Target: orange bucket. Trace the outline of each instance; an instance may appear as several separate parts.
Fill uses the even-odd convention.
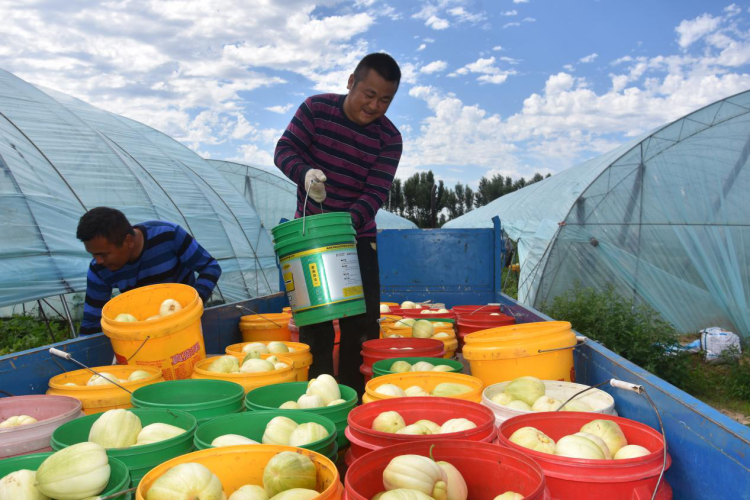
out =
[[[270,341],[291,341],[291,332],[288,327],[289,321],[293,315],[286,313],[264,313],[261,315],[254,314],[241,317],[239,327],[242,334],[243,342]]]
[[[115,297],[106,303],[102,311],[101,325],[104,333],[110,339],[118,364],[156,367],[161,369],[165,380],[185,379],[190,378],[195,364],[206,357],[205,346],[202,333],[201,318],[203,311],[203,304],[196,290],[191,286],[180,284],[159,284],[134,289]],[[175,299],[183,308],[174,314],[149,320],[145,319],[158,315],[161,304],[167,299]],[[121,322],[113,319],[121,313],[128,313],[136,317],[139,321],[133,322]]]

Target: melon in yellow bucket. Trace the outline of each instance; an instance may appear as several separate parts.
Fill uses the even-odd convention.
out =
[[[313,362],[313,358],[310,352],[310,346],[303,343],[284,341],[283,343],[288,348],[295,349],[291,352],[283,353],[279,355],[289,358],[294,362],[294,366],[296,373],[296,381],[308,381],[308,376],[309,368]],[[235,356],[242,360],[245,356],[242,350],[244,346],[255,342],[242,342],[244,343],[232,344],[225,349],[226,354]],[[267,345],[273,341],[261,341],[260,343]]]
[[[296,381],[296,373],[291,359],[283,356],[276,356],[280,362],[287,364],[288,366],[284,368],[264,372],[242,373],[222,373],[212,372],[205,369],[217,358],[208,358],[197,363],[191,378],[196,379],[206,379],[223,380],[236,383],[242,386],[246,393],[256,388],[264,386]],[[260,357],[264,359],[272,355],[270,354],[264,354]]]
[[[395,396],[388,396],[376,392],[377,388],[386,384],[392,384],[404,390],[413,386],[420,386],[425,392],[429,393],[442,383],[452,383],[465,385],[472,390],[451,397],[480,403],[483,387],[482,381],[474,376],[457,373],[425,371],[427,372],[409,372],[384,375],[372,379],[367,383],[363,397],[363,403],[386,399],[391,399]]]
[[[196,290],[191,286],[180,284],[159,284],[137,288],[116,296],[106,303],[102,311],[102,329],[111,342],[118,364],[156,367],[161,369],[165,380],[186,379],[192,375],[194,365],[206,357],[205,347],[201,325],[201,318],[203,311],[203,304]],[[182,309],[170,315],[148,319],[158,315],[161,304],[168,299],[176,300]],[[132,322],[115,321],[116,316],[125,312],[136,317],[140,321]]]
[[[575,381],[573,350],[577,343],[576,336],[569,322],[551,321],[518,324],[478,331],[466,336],[462,355],[469,361],[472,375],[481,379],[485,386],[491,385],[523,376],[533,376],[543,380]]]

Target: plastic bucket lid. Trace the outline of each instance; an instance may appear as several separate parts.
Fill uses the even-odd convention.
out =
[[[383,471],[393,458],[403,455],[414,454],[428,457],[432,446],[432,453],[435,460],[449,462],[461,473],[468,487],[468,498],[472,500],[490,500],[507,491],[514,491],[521,494],[525,500],[539,500],[551,498],[546,490],[545,477],[541,468],[532,460],[517,451],[482,442],[459,440],[428,440],[419,442],[410,442],[391,446],[371,452],[354,461],[347,471],[345,481],[346,498],[350,500],[369,500],[383,490]]]
[[[205,419],[242,411],[243,407],[244,388],[237,383],[221,380],[198,380],[191,379],[164,382],[140,388],[133,393],[132,398],[133,405],[138,408],[153,408],[181,410],[191,414],[197,419],[199,424]]]
[[[162,462],[183,454],[188,453],[193,449],[193,436],[197,427],[196,419],[188,413],[176,410],[148,409],[128,409],[139,418],[143,427],[155,423],[164,423],[185,429],[185,433],[166,440],[155,443],[124,448],[107,449],[107,454],[111,457],[118,459],[128,467],[133,484],[137,484],[144,475],[151,469]],[[83,417],[67,423],[57,429],[52,435],[50,442],[53,449],[57,451],[75,444],[88,441],[89,433],[93,424],[103,415],[98,414]]]
[[[347,423],[348,413],[358,404],[358,396],[355,390],[347,386],[339,384],[341,396],[346,402],[336,406],[302,409],[280,409],[281,404],[288,401],[295,401],[307,391],[308,382],[294,382],[262,387],[249,392],[245,399],[245,405],[247,409],[253,411],[273,411],[285,416],[303,412],[315,414],[328,418],[336,425],[338,447],[342,449],[348,446],[348,441],[344,433]]]
[[[329,419],[320,415],[306,412],[286,413],[278,411],[252,411],[215,418],[202,424],[195,433],[194,442],[196,449],[200,450],[212,448],[211,442],[218,437],[227,434],[237,434],[261,443],[265,428],[272,419],[279,416],[284,416],[300,424],[313,422],[323,426],[329,434],[327,437],[300,447],[323,454],[334,462],[338,454],[338,448],[336,440],[337,432],[335,424]]]
[[[526,454],[540,465],[545,473],[550,491],[555,499],[568,500],[591,500],[605,498],[621,498],[625,499],[650,498],[662,468],[663,458],[663,443],[661,434],[647,425],[628,419],[607,415],[594,415],[590,413],[568,412],[545,412],[516,416],[503,422],[498,429],[499,444]],[[543,432],[555,441],[565,436],[579,432],[582,426],[596,419],[604,419],[616,422],[622,430],[629,444],[640,445],[651,451],[649,455],[637,458],[620,460],[598,460],[578,459],[543,453],[527,449],[510,442],[509,437],[521,427],[533,427]],[[667,485],[657,498],[672,498]],[[667,469],[671,464],[671,457],[667,457]],[[642,497],[634,494],[640,490]]]
[[[109,481],[99,496],[108,496],[125,490],[131,488],[131,479],[127,466],[117,459],[109,456],[110,473],[110,477]],[[0,478],[18,470],[26,469],[36,471],[41,465],[53,453],[39,453],[0,460]],[[129,500],[133,498],[132,493],[127,493],[117,497],[118,499]]]
[[[246,393],[258,387],[295,381],[296,379],[296,373],[293,362],[291,359],[278,355],[279,361],[287,364],[287,367],[265,372],[241,373],[222,373],[212,372],[207,370],[208,367],[216,358],[208,358],[196,363],[191,379],[225,380],[236,383],[242,386]],[[261,357],[267,357],[271,355],[265,355]]]
[[[360,406],[351,411],[348,419],[349,423],[346,432],[351,444],[352,458],[357,458],[371,451],[396,444],[414,441],[418,442],[439,439],[465,440],[491,442],[495,439],[496,432],[494,416],[489,408],[473,402],[449,398],[436,398],[405,398],[377,401]],[[426,419],[440,425],[451,419],[465,418],[476,424],[475,428],[459,432],[430,435],[410,435],[382,432],[372,429],[373,422],[377,416],[386,411],[397,411],[403,418],[407,425]]]
[[[81,402],[75,398],[63,396],[35,395],[0,398],[0,422],[12,416],[21,415],[27,415],[37,419],[36,423],[16,427],[0,429],[0,459],[14,456],[51,450],[49,443],[53,431],[61,425],[83,415]]]
[[[428,362],[436,366],[439,365],[446,365],[451,367],[451,371],[447,373],[460,373],[463,368],[463,364],[459,361],[441,358],[425,357],[401,357],[377,361],[373,366],[373,377],[392,374],[390,367],[397,361],[405,361],[413,365],[419,362]]]
[[[280,452],[287,451],[303,454],[312,460],[317,470],[317,484],[315,489],[321,493],[313,500],[335,500],[340,498],[343,489],[338,471],[334,463],[326,457],[310,450],[288,446],[266,445],[242,445],[236,446],[214,448],[192,452],[165,462],[148,473],[139,484],[136,493],[137,500],[145,500],[148,490],[157,478],[176,465],[187,463],[197,463],[206,467],[219,478],[225,492],[229,496],[242,486],[248,484],[262,485],[263,470],[270,459]]]
[[[495,402],[491,399],[498,394],[503,393],[510,381],[489,385],[483,390],[482,403],[494,412],[497,425],[508,419],[520,415],[535,413],[531,410],[515,409]],[[599,389],[593,388],[578,396],[573,400],[586,403],[593,409],[592,413],[616,415],[614,399],[611,395]],[[577,393],[590,387],[585,385],[572,382],[543,380],[546,388],[546,395],[564,402]],[[592,414],[592,419],[597,417]]]
[[[375,392],[380,385],[392,384],[404,389],[413,386],[419,386],[429,393],[440,383],[453,383],[467,385],[472,390],[450,397],[480,403],[483,385],[481,380],[472,376],[458,373],[438,372],[408,372],[406,373],[386,375],[374,378],[367,383],[365,389],[366,393],[363,397],[363,402],[368,403],[373,401],[396,398],[392,396],[388,396]]]

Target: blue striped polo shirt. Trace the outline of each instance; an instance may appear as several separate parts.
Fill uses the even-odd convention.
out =
[[[181,226],[163,221],[148,221],[134,226],[142,231],[144,238],[143,249],[138,259],[115,271],[111,271],[94,260],[90,263],[87,278],[87,288],[80,333],[84,335],[102,332],[101,323],[102,307],[110,300],[114,287],[124,292],[143,286],[165,283],[180,283],[194,286],[204,303],[207,302],[221,274],[221,269],[217,261],[190,235]]]

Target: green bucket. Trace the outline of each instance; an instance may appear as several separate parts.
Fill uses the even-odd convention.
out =
[[[36,471],[41,465],[53,453],[40,453],[9,458],[0,460],[0,478],[1,478],[13,472],[24,469]],[[131,488],[131,481],[128,467],[120,461],[113,457],[109,456],[109,464],[111,469],[109,482],[99,496],[108,496]],[[117,497],[118,500],[131,500],[133,496],[132,492],[128,492]]]
[[[425,361],[435,365],[449,365],[452,369],[449,373],[461,373],[464,365],[459,361],[442,358],[420,357],[402,357],[400,358],[392,358],[376,361],[373,365],[373,378],[376,377],[396,373],[390,371],[390,367],[397,361],[406,361],[413,365],[418,362]]]
[[[358,397],[355,390],[347,386],[339,384],[341,396],[346,402],[335,406],[303,409],[280,409],[281,404],[288,401],[295,401],[307,391],[308,382],[292,382],[261,387],[248,392],[245,401],[245,405],[248,410],[257,411],[273,411],[279,414],[286,416],[302,413],[308,413],[322,416],[332,421],[336,425],[338,449],[343,449],[350,445],[344,433],[347,426],[348,413],[355,407],[358,401]]]
[[[278,257],[285,286],[295,322],[298,327],[365,313],[366,309],[356,246],[356,232],[352,226],[351,215],[347,212],[335,212],[310,216],[283,223],[273,228],[274,249]]]
[[[199,426],[195,434],[194,443],[197,450],[212,448],[211,443],[217,437],[227,434],[237,434],[261,443],[265,428],[272,419],[279,416],[284,416],[300,424],[312,422],[322,425],[329,435],[325,438],[300,447],[322,454],[336,463],[338,452],[338,448],[336,440],[337,432],[335,424],[327,418],[316,414],[304,412],[297,412],[293,414],[276,411],[252,411],[215,418]]]
[[[107,449],[107,454],[111,457],[118,459],[128,467],[133,486],[137,485],[145,474],[158,465],[168,460],[193,451],[193,437],[197,426],[196,419],[188,413],[176,410],[150,409],[127,409],[140,419],[143,427],[155,423],[162,423],[172,425],[187,430],[184,434],[152,444],[122,448]],[[52,449],[56,451],[78,443],[87,441],[91,427],[102,414],[95,414],[78,418],[59,427],[53,432],[50,442]]]
[[[142,387],[133,392],[131,400],[133,405],[138,408],[174,409],[186,412],[194,416],[198,420],[198,425],[214,417],[243,411],[243,399],[245,392],[243,387],[236,383],[222,380],[200,379],[187,379],[162,382]]]

